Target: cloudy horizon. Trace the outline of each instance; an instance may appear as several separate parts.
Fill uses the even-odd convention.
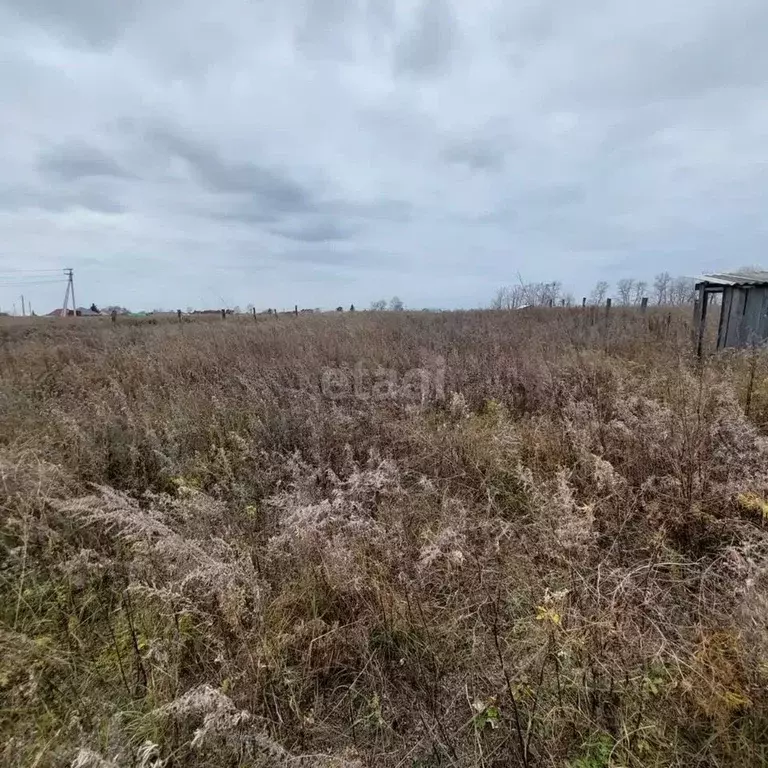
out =
[[[682,275],[765,262],[768,140],[768,49],[768,5],[758,0],[674,4],[653,0],[635,7],[613,0],[589,4],[490,0],[283,0],[280,4],[257,1],[145,0],[0,0],[1,120],[0,235],[0,309],[7,310],[23,292],[41,314],[61,305],[64,283],[19,279],[25,270],[75,269],[78,304],[118,304],[137,309],[219,306],[368,306],[372,300],[399,295],[408,307],[487,307],[497,287],[517,281],[559,280],[577,296],[585,295],[597,280],[650,279],[660,270]]]

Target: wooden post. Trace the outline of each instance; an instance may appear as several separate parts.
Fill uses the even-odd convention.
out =
[[[179,323],[183,322],[182,321],[182,311],[179,309],[177,309],[177,318]]]
[[[221,317],[224,321],[226,318],[226,311],[225,309],[221,309]]]
[[[254,307],[253,306],[252,311],[253,318],[255,321],[257,316],[256,313],[256,308]]]
[[[584,297],[582,299],[582,308],[585,308],[587,304],[587,299],[588,298]]]
[[[608,317],[612,304],[612,299],[607,297],[606,302],[606,317]]]
[[[708,300],[709,295],[704,285],[699,288],[700,297],[695,307],[696,316],[695,317],[696,341],[696,353],[698,357],[702,357],[703,347],[703,343],[706,327],[706,320]]]
[[[116,323],[117,319],[117,312],[114,308],[111,312],[111,321],[113,324]]]
[[[299,312],[298,307],[298,305],[295,305],[295,311],[294,309],[295,316],[298,316]]]
[[[641,300],[641,313],[644,314],[646,313],[648,304],[648,297],[643,297]]]

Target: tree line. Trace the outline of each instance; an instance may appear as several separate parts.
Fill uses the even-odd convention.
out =
[[[682,276],[674,277],[668,272],[661,272],[655,276],[652,282],[630,278],[622,278],[615,283],[615,293],[610,292],[611,284],[605,280],[598,281],[586,299],[591,305],[603,305],[609,297],[614,302],[624,306],[639,305],[643,298],[648,298],[650,303],[670,306],[692,304],[695,298],[695,281],[691,278]],[[518,284],[500,287],[492,299],[491,309],[515,309],[527,306],[574,306],[576,302],[572,293],[564,291],[561,281],[541,282],[524,282],[520,280]]]

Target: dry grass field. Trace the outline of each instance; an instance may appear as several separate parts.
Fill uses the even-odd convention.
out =
[[[763,356],[753,351],[694,360],[688,316],[615,311],[609,322],[580,309],[517,312],[367,313],[278,318],[111,323],[97,318],[0,322],[0,758],[3,766],[153,767],[258,766],[417,768],[452,766],[587,768],[768,765],[768,391]]]

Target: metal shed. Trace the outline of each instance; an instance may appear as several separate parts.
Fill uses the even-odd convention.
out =
[[[768,340],[768,272],[749,272],[706,275],[698,279],[696,283],[695,325],[696,329],[697,351],[700,356],[702,350],[708,305],[712,294],[721,294],[720,315],[718,328],[717,345],[718,350],[728,347],[742,347]]]

